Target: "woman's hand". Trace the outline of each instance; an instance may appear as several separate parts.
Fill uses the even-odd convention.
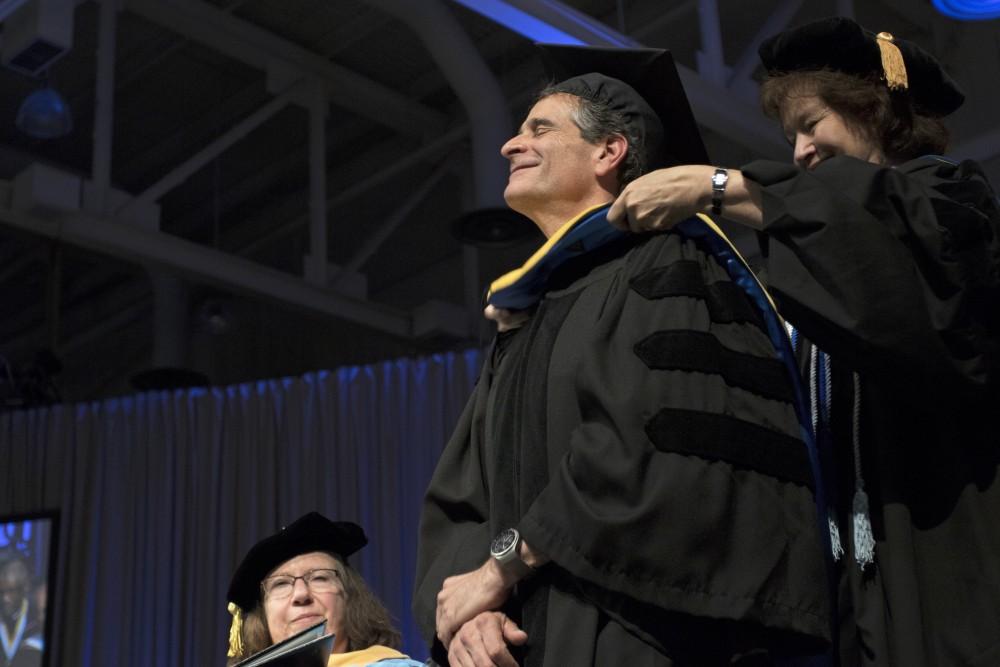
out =
[[[607,218],[610,223],[621,229],[636,232],[667,230],[677,223],[691,217],[697,213],[708,211],[711,205],[712,194],[711,179],[715,171],[715,167],[704,165],[684,165],[653,171],[638,178],[626,186],[608,211]]]
[[[651,172],[636,179],[626,186],[608,211],[607,218],[610,223],[621,229],[638,233],[667,230],[674,225],[699,213],[710,213],[712,201],[712,178],[716,167],[704,165],[684,165]],[[759,231],[762,224],[762,203],[760,189],[754,182],[745,179],[740,170],[728,169],[729,178],[722,201],[722,217]]]

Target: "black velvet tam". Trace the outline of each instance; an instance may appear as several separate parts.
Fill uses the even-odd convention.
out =
[[[830,69],[858,76],[883,75],[882,61],[875,33],[868,31],[852,20],[841,17],[833,17],[801,26],[778,34],[764,41],[759,48],[759,55],[767,71],[772,75],[791,72]],[[931,115],[945,116],[959,108],[964,101],[964,94],[935,58],[916,44],[907,40],[894,38],[893,43],[898,47],[903,59],[908,80],[908,93],[915,108]]]
[[[624,115],[627,123],[643,137],[646,151],[645,171],[675,164],[708,164],[709,159],[671,54],[663,49],[593,47],[538,44],[550,74],[557,82],[556,90],[594,101],[602,101]]]
[[[346,558],[367,544],[367,538],[359,525],[351,522],[334,522],[315,512],[310,512],[287,526],[275,534],[259,541],[250,549],[238,567],[231,581],[226,599],[245,610],[250,609],[258,599],[261,582],[268,573],[283,562],[301,554],[319,551],[336,553]]]

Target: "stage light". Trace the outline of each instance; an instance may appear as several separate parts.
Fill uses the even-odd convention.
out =
[[[974,21],[995,19],[1000,18],[1000,0],[932,0],[933,6],[941,13],[949,17],[966,21]]]
[[[40,139],[51,139],[58,138],[68,135],[73,129],[73,119],[69,106],[62,96],[53,88],[47,86],[29,94],[20,105],[15,120],[16,127],[22,132],[29,136]]]
[[[504,0],[454,0],[458,3],[535,42],[571,45],[583,45],[583,41],[544,21],[512,5]]]

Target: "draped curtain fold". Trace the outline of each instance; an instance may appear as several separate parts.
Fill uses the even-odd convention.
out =
[[[103,401],[14,412],[0,415],[0,515],[57,508],[61,515],[55,599],[49,613],[54,615],[52,666],[202,666],[223,665],[230,617],[225,610],[225,591],[236,564],[253,542],[311,509],[333,518],[358,521],[366,530],[371,544],[351,560],[397,618],[407,652],[420,659],[426,652],[409,611],[420,503],[437,459],[473,387],[482,360],[479,351],[471,350],[210,389],[147,393]]]

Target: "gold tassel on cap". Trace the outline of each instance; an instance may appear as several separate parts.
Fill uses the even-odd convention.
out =
[[[882,65],[884,77],[890,90],[908,89],[908,78],[902,54],[898,47],[894,43],[894,38],[889,32],[880,32],[875,38],[880,51]]]
[[[227,608],[229,612],[233,617],[230,630],[229,641],[229,648],[227,653],[227,657],[231,657],[242,656],[244,648],[242,640],[242,616],[240,608],[234,603],[230,602]]]

